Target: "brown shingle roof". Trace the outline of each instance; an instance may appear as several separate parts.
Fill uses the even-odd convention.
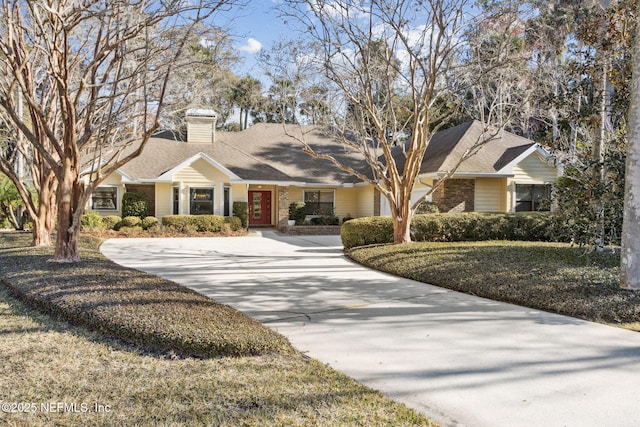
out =
[[[353,176],[337,168],[327,161],[315,159],[303,152],[301,143],[286,135],[283,126],[279,124],[257,124],[242,132],[217,132],[215,143],[199,144],[182,142],[167,138],[151,138],[141,155],[123,167],[122,171],[136,179],[155,179],[199,153],[204,153],[244,180],[263,181],[294,181],[323,184],[336,184],[358,181]],[[316,129],[306,128],[308,132],[305,136],[309,143],[321,151],[331,152],[347,162],[357,162],[356,157],[345,152],[344,147],[338,142]],[[295,132],[295,126],[288,129]]]
[[[478,121],[470,121],[460,125],[440,131],[434,135],[427,148],[420,171],[421,174],[444,173],[454,169],[458,161],[465,153],[469,149],[486,137],[492,134],[490,130],[483,134],[483,125]],[[502,131],[495,137],[480,147],[476,153],[461,164],[456,172],[470,174],[490,174],[495,173],[514,160],[532,146],[534,142],[506,131]],[[404,156],[399,146],[394,154],[396,161],[400,168],[404,168]]]
[[[272,181],[328,184],[357,183],[358,179],[325,160],[316,159],[304,153],[302,144],[286,134],[282,124],[257,124],[242,132],[218,132],[215,143],[199,144],[182,142],[169,138],[152,138],[141,155],[124,166],[122,171],[135,179],[153,180],[199,153],[205,154],[244,180],[253,181]],[[472,121],[438,132],[432,139],[426,152],[420,173],[446,172],[454,167],[459,158],[482,137],[483,125],[477,121]],[[458,172],[484,174],[497,172],[533,145],[532,141],[505,131],[487,143],[459,167]],[[317,152],[330,154],[358,170],[367,171],[368,167],[358,153],[346,149],[344,145],[319,128],[305,127],[305,139]],[[402,169],[404,160],[401,147],[395,147],[397,165]],[[300,128],[290,125],[286,130],[300,134]]]

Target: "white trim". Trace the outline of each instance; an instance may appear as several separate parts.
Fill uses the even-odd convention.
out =
[[[473,178],[510,178],[516,176],[512,173],[499,173],[501,172],[491,173],[461,172],[456,172],[449,178],[451,179],[462,178],[466,179]],[[440,178],[446,175],[445,171],[435,174],[435,176],[429,176],[429,178],[435,179]],[[428,176],[419,175],[419,179],[426,179]]]
[[[227,175],[231,181],[242,181],[240,177],[204,153],[200,152],[193,156],[161,175],[157,178],[149,181],[152,182],[174,182],[173,176],[177,173],[188,167],[196,161],[202,159],[206,161]]]

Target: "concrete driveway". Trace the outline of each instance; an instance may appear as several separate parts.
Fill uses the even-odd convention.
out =
[[[101,246],[102,253],[118,263],[173,280],[238,309],[284,334],[298,349],[367,385],[426,414],[446,426],[580,426],[640,426],[640,334],[575,319],[470,296],[369,270],[344,259],[338,236],[283,236],[271,230],[246,237],[228,238],[110,239]]]

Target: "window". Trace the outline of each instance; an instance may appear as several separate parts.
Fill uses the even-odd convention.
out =
[[[550,211],[551,191],[551,185],[526,185],[516,184],[516,204],[515,208],[516,212],[539,211]]]
[[[334,214],[334,190],[305,190],[304,195],[304,201],[307,215],[311,215]]]
[[[174,186],[173,188],[172,186],[172,214],[177,215],[181,212],[179,211],[180,205],[180,190],[178,186]]]
[[[214,188],[190,188],[190,214],[195,215],[210,214],[214,213]]]
[[[96,188],[92,194],[91,199],[91,210],[117,210],[117,187],[113,186],[105,186]]]

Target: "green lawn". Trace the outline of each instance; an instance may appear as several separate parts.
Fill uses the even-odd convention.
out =
[[[0,404],[0,425],[21,426],[130,426],[134,425],[183,426],[428,426],[436,425],[418,413],[289,348],[282,338],[249,320],[242,320],[241,333],[259,334],[262,340],[274,340],[276,344],[260,346],[269,350],[260,355],[232,357],[187,357],[168,351],[150,350],[143,345],[127,343],[101,332],[70,324],[34,310],[7,292],[7,284],[44,298],[49,311],[54,303],[59,316],[65,307],[77,308],[78,301],[89,301],[85,307],[95,309],[104,301],[104,307],[94,312],[99,314],[116,304],[109,283],[132,284],[128,287],[138,298],[128,299],[126,314],[132,317],[150,315],[141,296],[150,284],[164,286],[169,293],[177,291],[168,284],[151,277],[145,279],[136,272],[116,266],[98,255],[95,241],[85,240],[82,256],[86,259],[81,265],[70,268],[42,261],[49,250],[27,248],[28,235],[15,233],[0,234],[0,278],[6,282],[0,286]],[[191,327],[179,331],[199,337],[197,316],[193,316]],[[237,320],[236,314],[214,305],[209,309]],[[126,329],[139,323],[123,316]],[[221,341],[227,336],[237,340],[238,330],[225,335],[223,330]],[[125,289],[117,288],[117,295],[126,300]],[[172,329],[170,324],[154,332]],[[209,323],[216,316],[200,319]],[[76,284],[78,292],[73,293],[72,283]],[[256,337],[247,337],[246,342],[252,342]],[[89,296],[77,299],[78,294]],[[19,409],[26,412],[10,413]]]
[[[380,245],[350,249],[349,256],[354,260],[372,268],[419,281],[491,299],[614,325],[640,331],[640,292],[619,289],[619,253],[610,251],[603,253],[588,253],[584,249],[564,244],[532,242],[491,241],[485,242],[431,243],[414,243],[403,245]]]

